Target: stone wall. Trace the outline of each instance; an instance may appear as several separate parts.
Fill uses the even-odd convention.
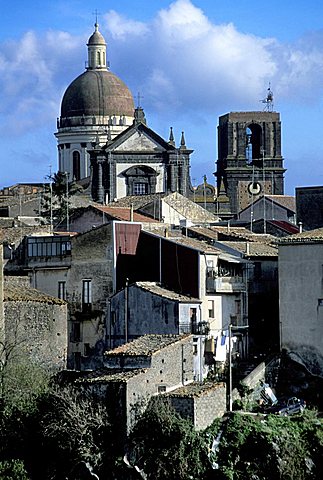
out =
[[[22,356],[26,356],[37,363],[51,369],[61,369],[66,368],[67,344],[67,308],[65,302],[57,303],[18,300],[14,301],[5,299],[4,304],[5,332],[6,340],[16,344],[17,353]]]
[[[173,393],[166,396],[177,413],[181,415],[182,417],[192,421],[196,430],[202,430],[208,427],[215,419],[223,416],[226,410],[226,386],[223,382],[218,384],[209,384],[207,388],[200,385],[201,393],[194,395],[187,394],[187,395]]]

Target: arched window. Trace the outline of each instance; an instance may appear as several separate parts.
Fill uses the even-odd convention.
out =
[[[73,154],[73,171],[72,178],[76,180],[80,180],[80,154],[78,151],[74,151]]]
[[[101,65],[101,58],[99,50],[97,53],[97,61],[98,65]]]
[[[262,155],[262,129],[260,125],[254,123],[250,123],[246,129],[246,154],[247,162],[250,163],[254,161],[260,160]]]

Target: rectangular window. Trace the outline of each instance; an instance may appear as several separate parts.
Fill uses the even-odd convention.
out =
[[[214,318],[214,300],[208,300],[208,314],[209,318]]]
[[[158,393],[162,393],[166,392],[166,386],[162,385],[159,385],[158,388]]]
[[[90,280],[83,280],[82,283],[82,307],[83,311],[87,311],[91,310],[92,298],[92,281]]]
[[[84,343],[84,356],[89,356],[91,352],[90,344],[88,343]]]
[[[235,300],[235,314],[238,316],[242,315],[241,314],[241,300]]]
[[[134,195],[145,195],[147,192],[147,184],[145,183],[134,183]]]
[[[64,281],[59,281],[58,284],[58,298],[64,300],[66,300],[66,282]]]
[[[81,370],[81,352],[74,352],[73,357],[74,355],[74,369],[77,370]]]
[[[81,340],[81,326],[80,322],[74,322],[72,323],[71,340],[73,342],[80,342]]]

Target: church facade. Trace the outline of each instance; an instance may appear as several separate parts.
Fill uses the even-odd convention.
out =
[[[187,197],[191,189],[190,174],[190,155],[193,151],[186,148],[183,132],[179,147],[176,148],[172,128],[167,142],[147,126],[143,109],[139,106],[135,108],[132,95],[125,83],[108,69],[106,57],[106,43],[96,24],[94,33],[88,39],[88,65],[85,71],[70,84],[64,94],[61,105],[61,114],[57,121],[58,163],[59,171],[68,173],[69,181],[89,179],[89,189],[92,199],[101,203],[107,203],[126,196],[178,192]]]

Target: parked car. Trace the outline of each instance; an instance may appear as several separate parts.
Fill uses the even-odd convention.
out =
[[[284,416],[291,415],[299,413],[302,413],[306,407],[306,403],[305,400],[299,399],[296,397],[292,397],[287,400],[287,402],[278,402],[271,406],[266,409],[266,413],[272,413]]]

